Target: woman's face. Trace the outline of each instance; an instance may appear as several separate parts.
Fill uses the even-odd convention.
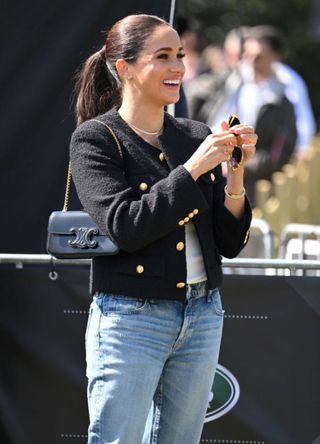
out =
[[[163,106],[172,103],[176,103],[179,99],[179,92],[185,69],[182,59],[184,54],[180,39],[176,31],[166,25],[161,25],[154,30],[144,48],[141,52],[137,60],[134,64],[128,64],[128,69],[129,79],[126,84],[133,91],[135,99],[158,106]],[[126,88],[123,90],[125,95]]]

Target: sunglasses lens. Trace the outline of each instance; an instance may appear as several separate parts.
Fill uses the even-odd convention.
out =
[[[237,147],[235,147],[233,151],[231,156],[230,163],[231,167],[236,169],[237,168],[241,165],[242,161],[242,152],[241,148]]]

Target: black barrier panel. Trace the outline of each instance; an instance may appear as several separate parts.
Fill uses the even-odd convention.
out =
[[[7,438],[0,437],[1,444],[50,444],[70,442],[71,435],[85,436],[87,432],[87,411],[85,397],[85,388],[86,384],[84,347],[83,340],[88,308],[91,299],[88,293],[88,270],[68,268],[58,269],[58,280],[50,281],[47,267],[42,267],[26,267],[22,270],[8,269],[0,269],[1,294],[0,331],[2,356],[0,370],[1,377],[0,386],[0,404],[1,428]],[[81,443],[86,439],[75,438]]]
[[[319,381],[320,369],[320,282],[319,278],[243,276],[225,276],[224,285],[222,290],[225,313],[224,334],[219,362],[234,374],[239,386],[240,396],[234,408],[215,421],[206,423],[201,443],[240,443],[247,442],[257,444],[310,444],[320,436],[320,385]],[[209,438],[215,441],[205,440]]]
[[[225,280],[222,292],[225,311],[225,328],[218,370],[211,397],[201,443],[312,444],[320,434],[320,394],[319,385],[320,363],[319,351],[320,345],[320,279],[311,277],[228,276]],[[88,292],[88,269],[58,267],[58,280],[49,280],[49,268],[45,266],[26,266],[22,271],[3,265],[0,269],[1,295],[0,326],[1,348],[0,385],[0,444],[40,444],[85,443],[87,432],[86,380],[85,375],[84,336],[88,308],[91,298]]]
[[[0,207],[6,210],[1,212],[1,232],[9,235],[0,237],[0,253],[46,253],[46,233],[48,218],[53,210],[62,209],[68,162],[69,143],[72,132],[75,128],[75,121],[71,99],[75,81],[75,74],[82,62],[94,51],[100,49],[104,41],[105,31],[117,20],[129,14],[138,12],[156,14],[169,19],[171,1],[129,0],[116,1],[106,0],[63,0],[45,1],[31,0],[25,1],[9,0],[2,5],[0,17],[0,35],[1,69],[0,73],[1,95],[0,120]],[[73,191],[69,202],[72,208],[81,208]]]

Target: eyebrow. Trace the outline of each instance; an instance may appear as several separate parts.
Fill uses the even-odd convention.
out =
[[[155,51],[154,54],[155,54],[161,51],[174,51],[173,48],[169,47],[164,47],[162,48],[161,48]],[[183,51],[183,47],[181,47],[177,50],[179,51]]]

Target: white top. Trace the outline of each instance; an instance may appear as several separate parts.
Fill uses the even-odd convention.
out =
[[[230,80],[231,86],[226,90],[231,92],[222,105],[217,115],[215,116],[214,121],[208,122],[213,132],[219,132],[221,121],[226,119],[229,114],[234,113],[238,115],[241,122],[255,126],[258,113],[261,107],[265,104],[273,102],[278,94],[285,94],[289,101],[293,104],[296,117],[296,123],[298,135],[296,145],[297,152],[301,152],[307,148],[316,132],[316,124],[308,92],[308,88],[302,77],[288,65],[281,63],[273,63],[273,70],[274,74],[268,79],[258,84],[254,83],[252,70],[246,63],[242,63],[240,67],[240,74],[244,83],[237,85],[230,75]]]
[[[187,283],[191,284],[203,281],[207,279],[202,253],[197,233],[194,225],[192,222],[188,222],[185,226],[186,255],[187,273]]]
[[[227,99],[216,117],[214,122],[211,122],[211,129],[216,132],[222,120],[226,120],[226,116],[234,113],[239,117],[240,121],[252,126],[256,126],[256,120],[259,112],[263,105],[277,101],[279,96],[284,95],[284,86],[273,74],[267,79],[257,84],[251,77],[250,72],[243,71],[243,82]]]

